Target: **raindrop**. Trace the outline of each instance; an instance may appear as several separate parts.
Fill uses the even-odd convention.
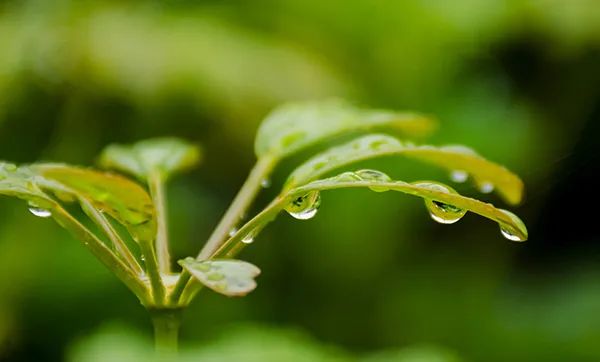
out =
[[[266,188],[265,189],[270,187],[271,185],[271,180],[266,178],[260,181],[262,182],[260,183],[262,188]]]
[[[458,183],[462,183],[466,181],[468,178],[468,173],[464,171],[460,170],[455,170],[451,172],[450,177],[451,180]]]
[[[52,215],[51,211],[48,210],[34,205],[30,205],[29,207],[29,211],[34,215],[38,217],[45,218],[51,217]]]
[[[444,224],[452,224],[460,220],[465,215],[467,211],[457,207],[443,202],[430,199],[425,199],[425,205],[434,221]],[[429,182],[417,183],[417,186],[428,188],[432,190],[439,191],[449,194],[456,194],[456,191],[449,187],[439,183]]]
[[[391,182],[391,178],[386,174],[382,172],[375,170],[367,169],[356,171],[356,173],[360,178],[361,180],[366,181],[372,181],[384,183]],[[389,188],[381,186],[370,186],[369,188],[373,191],[378,192],[382,192],[389,191]]]
[[[360,176],[353,172],[344,172],[336,177],[336,181],[339,182],[345,182],[362,181],[362,179]]]
[[[478,187],[480,192],[485,194],[490,193],[494,190],[494,185],[490,182],[486,182],[488,181],[479,183]]]
[[[444,224],[452,224],[458,221],[466,214],[466,210],[461,209],[451,205],[436,201],[432,200],[426,200],[425,203],[428,210],[433,220],[439,223]]]
[[[238,231],[239,230],[235,227],[231,229],[228,234],[230,238],[231,237],[232,237],[236,235]]]
[[[291,202],[285,209],[291,216],[297,219],[302,220],[307,220],[313,218],[317,213],[320,206],[321,200],[320,194],[317,190],[304,195],[298,197]]]
[[[253,233],[248,233],[242,240],[242,242],[246,244],[250,244],[254,241],[254,237]]]
[[[518,235],[514,233],[507,227],[500,224],[500,229],[502,236],[509,240],[513,241],[518,242],[524,241],[525,240]]]

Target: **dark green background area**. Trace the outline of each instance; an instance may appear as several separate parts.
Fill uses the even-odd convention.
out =
[[[421,1],[377,0],[147,1],[0,1],[0,159],[23,163],[45,160],[91,165],[105,144],[169,135],[201,143],[206,158],[200,167],[169,184],[170,231],[176,257],[196,254],[242,183],[254,161],[253,140],[258,123],[273,107],[285,101],[342,97],[360,105],[426,112],[441,120],[438,132],[428,141],[435,144],[465,144],[522,175],[527,188],[526,200],[514,210],[529,227],[530,241],[516,244],[502,238],[496,224],[469,214],[454,226],[432,222],[421,200],[405,196],[353,190],[325,193],[318,216],[307,222],[282,215],[240,256],[262,268],[258,289],[244,299],[230,299],[204,291],[185,314],[182,335],[185,359],[204,361],[399,361],[403,362],[476,361],[600,361],[600,247],[597,222],[600,119],[600,6],[595,0]],[[48,220],[33,217],[22,202],[3,198],[0,204],[0,361],[108,361],[148,359],[150,322],[134,297],[68,234]],[[401,158],[366,163],[402,180],[448,179],[448,174]],[[307,152],[285,161],[274,175],[272,187],[259,197],[257,207],[268,202],[293,168],[311,153]],[[502,205],[494,195],[480,195],[472,185],[456,185],[460,192]]]

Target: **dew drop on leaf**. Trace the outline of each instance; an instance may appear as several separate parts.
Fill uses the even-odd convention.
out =
[[[316,190],[305,195],[295,198],[291,203],[286,206],[285,210],[293,217],[300,220],[307,220],[313,218],[317,213],[320,206],[321,200],[320,193]]]
[[[230,238],[231,237],[232,237],[236,235],[238,231],[238,229],[234,227],[234,228],[231,229],[228,234]]]
[[[386,174],[382,172],[375,170],[367,169],[356,171],[356,173],[363,181],[372,181],[385,183],[386,182],[391,182],[391,178]],[[389,191],[389,188],[380,186],[372,186],[368,187],[373,191],[378,192],[382,192]]]
[[[464,171],[460,170],[455,170],[450,173],[450,179],[455,182],[460,183],[461,183],[465,182],[468,178],[468,173]]]
[[[266,188],[265,189],[270,187],[271,185],[271,180],[269,179],[265,179],[261,180],[261,184],[260,182],[262,188]]]
[[[51,217],[52,215],[51,211],[47,210],[48,209],[41,208],[32,204],[30,204],[29,209],[30,212],[34,215],[38,217],[45,218]]]
[[[426,206],[433,220],[439,223],[444,224],[452,224],[458,221],[466,214],[466,210],[461,209],[451,205],[436,201],[432,200],[426,200]]]
[[[425,199],[425,205],[433,220],[442,224],[452,224],[458,221],[466,214],[467,210],[462,209],[455,206],[431,199]],[[422,183],[418,183],[415,185],[450,194],[456,194],[456,191],[447,186],[433,182],[426,182]]]
[[[523,239],[517,235],[512,233],[508,228],[502,225],[500,225],[500,231],[502,235],[502,236],[511,241],[520,242],[525,240]]]
[[[254,240],[254,235],[252,233],[248,233],[242,240],[242,242],[246,244],[251,244]]]

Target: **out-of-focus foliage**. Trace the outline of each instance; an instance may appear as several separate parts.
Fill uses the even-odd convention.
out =
[[[292,362],[311,362],[315,361],[328,362],[458,362],[462,361],[453,353],[434,346],[419,346],[398,350],[381,352],[363,357],[353,357],[348,353],[334,347],[320,344],[304,334],[297,331],[256,325],[233,325],[209,344],[200,348],[185,348],[177,361],[199,361],[224,362],[228,361],[267,362],[287,361]],[[96,334],[77,343],[70,353],[69,361],[74,362],[84,361],[90,362],[128,361],[132,362],[153,360],[152,344],[140,335],[117,326],[106,326]]]
[[[178,136],[203,145],[204,167],[171,184],[169,206],[174,259],[196,254],[254,162],[253,138],[260,120],[279,102],[339,97],[383,109],[408,109],[434,115],[441,122],[430,144],[465,144],[523,176],[527,191],[523,204],[516,211],[530,227],[530,241],[519,245],[502,240],[493,226],[468,215],[452,227],[432,223],[417,199],[351,190],[324,194],[318,217],[304,224],[282,216],[246,250],[242,258],[261,266],[263,272],[258,289],[242,301],[205,293],[188,309],[182,337],[188,349],[225,352],[264,347],[265,333],[253,329],[233,334],[227,343],[217,337],[232,323],[257,321],[305,330],[313,339],[286,344],[288,333],[277,329],[266,332],[293,354],[345,359],[395,356],[378,350],[402,350],[402,354],[435,361],[428,353],[469,361],[595,361],[600,359],[599,239],[594,215],[581,211],[581,204],[596,205],[599,199],[587,191],[597,172],[600,72],[600,13],[595,0],[425,1],[368,0],[162,1],[21,1],[0,1],[0,159],[27,162],[46,160],[90,165],[105,144],[131,142],[150,137]],[[108,321],[118,321],[141,331],[150,328],[144,311],[130,294],[65,232],[50,222],[32,217],[21,202],[2,199],[0,210],[0,360],[60,360],[68,349],[72,359],[90,360],[87,347],[118,354],[117,343],[145,350],[148,343],[117,337],[105,342],[87,337]],[[363,161],[357,168],[390,170],[390,178],[411,181],[447,177],[446,173],[403,158]],[[299,165],[299,156],[285,160],[270,183],[283,184],[288,173]],[[460,194],[478,193],[471,184],[457,185]],[[414,346],[435,345],[434,352],[414,352]],[[324,351],[320,344],[334,345],[348,353]],[[262,205],[277,192],[273,186],[258,203]],[[486,201],[499,202],[495,196],[485,196]]]

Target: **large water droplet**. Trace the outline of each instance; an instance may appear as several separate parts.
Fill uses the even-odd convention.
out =
[[[320,193],[316,190],[305,195],[298,197],[291,202],[285,209],[291,216],[297,219],[302,220],[307,220],[313,218],[317,213],[320,206],[321,200]]]
[[[239,230],[235,227],[231,229],[228,234],[230,238],[231,237],[232,237],[236,235],[238,231]]]
[[[426,200],[425,203],[428,210],[433,220],[439,223],[444,224],[452,224],[458,221],[466,214],[466,210],[461,209],[452,205],[447,204],[440,202],[432,200]]]
[[[267,178],[266,178],[262,180],[261,181],[261,187],[264,188],[269,188],[271,185],[271,180]]]
[[[51,211],[48,210],[37,206],[33,204],[30,204],[29,209],[30,212],[34,215],[38,217],[45,218],[51,217],[52,215]]]
[[[382,172],[375,170],[367,169],[356,171],[356,173],[363,181],[371,181],[384,183],[387,182],[391,182],[391,178],[386,174]],[[389,188],[382,186],[372,186],[368,187],[373,191],[378,192],[382,192],[389,191]]]
[[[425,199],[425,204],[433,220],[439,223],[446,224],[452,224],[460,220],[465,215],[467,211],[452,205],[440,201],[429,199]],[[426,182],[422,183],[417,183],[416,185],[449,194],[456,194],[456,191],[445,185],[433,182]]]
[[[466,181],[468,178],[468,173],[464,171],[460,170],[455,170],[451,172],[450,177],[451,180],[458,183],[462,183]]]

